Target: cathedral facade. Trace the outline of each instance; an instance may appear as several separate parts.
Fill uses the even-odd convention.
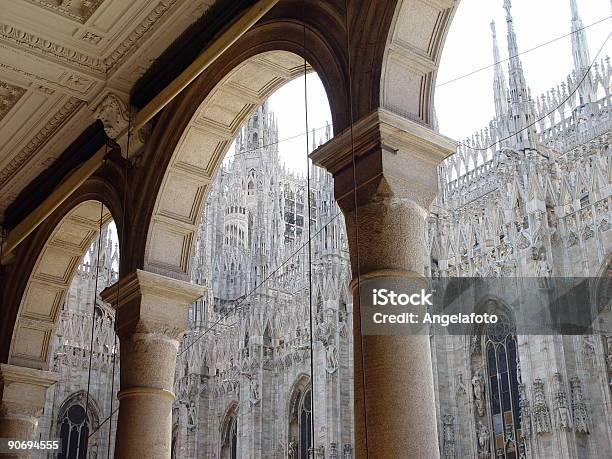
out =
[[[305,176],[286,169],[279,158],[277,125],[273,114],[265,103],[242,129],[236,141],[234,157],[222,165],[213,183],[200,224],[191,281],[206,287],[206,294],[190,308],[190,328],[179,349],[175,379],[172,452],[175,458],[352,458],[354,449],[352,299],[348,286],[351,279],[344,219],[334,199],[332,176],[313,166]],[[571,0],[573,71],[561,85],[533,99],[522,67],[509,1],[507,8],[508,74],[503,69],[493,24],[495,117],[487,127],[463,143],[439,168],[439,192],[428,222],[426,275],[432,277],[593,277],[599,314],[610,314],[610,288],[606,281],[612,243],[610,228],[610,82],[612,73],[608,59],[590,66],[589,49],[575,2]],[[515,310],[496,297],[508,325],[501,332],[483,329],[470,336],[431,336],[440,452],[444,458],[594,458],[612,449],[612,336],[517,335],[513,326]],[[61,436],[92,457],[105,457],[114,431],[112,385],[118,387],[118,344],[113,335],[113,311],[97,299],[93,335],[88,332],[94,295],[116,279],[117,249],[106,232],[79,269],[64,307],[52,358],[53,366],[62,380],[50,390],[41,426],[41,439]],[[330,138],[329,130],[322,139],[313,133],[312,145]]]

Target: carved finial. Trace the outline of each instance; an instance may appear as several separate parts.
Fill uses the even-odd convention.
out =
[[[510,10],[511,10],[511,0],[504,0],[504,6],[503,6],[507,13],[507,19],[511,20],[512,18]]]

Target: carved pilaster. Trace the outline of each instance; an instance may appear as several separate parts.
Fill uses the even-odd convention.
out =
[[[546,401],[544,389],[544,382],[538,378],[534,380],[533,387],[534,398],[533,413],[533,421],[536,433],[539,434],[547,433],[551,431],[551,425],[550,412]]]
[[[574,424],[574,428],[577,433],[584,434],[589,434],[590,432],[588,425],[589,423],[589,418],[588,409],[583,397],[582,385],[580,379],[576,376],[570,380],[571,399]]]
[[[454,419],[452,415],[446,414],[443,418],[443,459],[455,459],[456,455],[455,448],[455,440],[454,423]]]
[[[557,427],[561,430],[569,431],[572,427],[572,419],[569,405],[563,382],[560,373],[556,372],[553,376],[554,391],[553,402],[555,413]]]

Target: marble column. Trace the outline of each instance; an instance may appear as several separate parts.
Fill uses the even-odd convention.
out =
[[[120,373],[119,410],[116,436],[115,457],[126,459],[146,457],[152,459],[170,458],[172,427],[172,406],[175,396],[172,390],[180,335],[188,328],[188,307],[204,294],[204,287],[145,271],[138,270],[101,292],[102,298],[116,309],[117,333],[120,340]]]
[[[57,382],[59,375],[53,372],[6,364],[0,364],[0,392],[1,396],[0,415],[0,438],[9,438],[28,441],[37,439],[37,430],[38,418],[42,413],[45,404],[47,388]],[[30,452],[22,452],[11,457],[30,457]],[[44,437],[43,440],[51,440]]]
[[[353,129],[342,132],[310,154],[313,161],[333,174],[336,198],[345,216],[353,272],[355,392],[355,424],[356,458],[366,457],[366,447],[371,457],[416,458],[438,458],[439,454],[432,366],[429,336],[424,334],[410,336],[362,335],[362,316],[358,292],[365,293],[380,282],[399,283],[406,288],[420,289],[424,284],[426,219],[437,190],[437,167],[444,158],[454,152],[455,142],[423,126],[384,110],[378,110],[354,124]]]

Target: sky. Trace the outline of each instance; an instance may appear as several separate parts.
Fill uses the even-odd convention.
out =
[[[506,24],[503,0],[461,0],[448,34],[441,58],[435,90],[435,105],[440,132],[457,140],[462,140],[489,124],[494,112],[493,97],[493,69],[490,68],[446,85],[441,84],[493,63],[490,22],[494,19],[502,59],[507,59]],[[517,36],[519,53],[571,32],[570,0],[512,0],[513,23]],[[531,89],[534,97],[561,83],[573,69],[570,36],[520,56],[527,83]],[[605,18],[609,19],[585,29],[592,60],[612,29],[612,22],[609,18],[612,6],[610,0],[576,0],[584,27]],[[606,45],[600,56],[612,55],[612,39]],[[507,75],[507,62],[503,62],[503,67]]]
[[[462,140],[488,125],[494,113],[493,96],[493,67],[467,75],[493,63],[490,21],[495,20],[501,59],[507,59],[506,24],[503,0],[461,0],[448,34],[441,58],[435,90],[435,106],[440,132],[457,140]],[[512,12],[520,53],[571,33],[570,0],[512,0]],[[293,170],[305,171],[306,157],[304,94],[304,77],[300,77],[285,85],[270,97],[269,106],[276,114],[279,126],[279,152],[282,160]],[[564,81],[573,68],[570,35],[520,56],[527,82],[534,97]],[[591,59],[595,57],[612,28],[611,12],[612,0],[577,0],[579,11],[586,30]],[[326,122],[331,124],[331,114],[323,85],[314,72],[306,77],[308,101],[308,128],[320,128],[316,133],[317,140],[324,135]],[[598,59],[612,54],[612,40],[608,40]],[[507,75],[507,62],[503,62],[503,67]],[[458,81],[448,82],[460,76]],[[228,155],[232,156],[233,147]]]

